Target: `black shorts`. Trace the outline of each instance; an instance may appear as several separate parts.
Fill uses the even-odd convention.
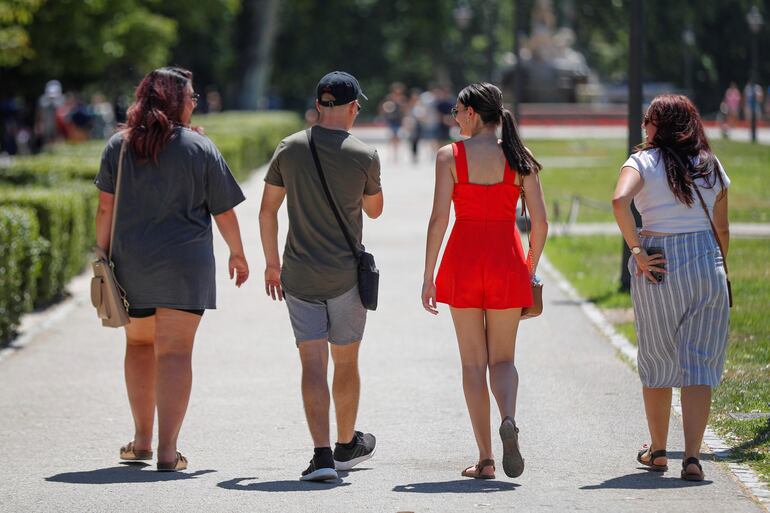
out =
[[[145,318],[150,317],[156,314],[156,308],[129,308],[128,313],[129,317],[136,318]],[[204,311],[203,309],[186,309],[172,308],[175,310],[182,311],[201,316],[203,315]]]

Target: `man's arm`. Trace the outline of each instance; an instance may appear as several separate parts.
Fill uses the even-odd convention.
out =
[[[381,191],[373,195],[368,195],[364,194],[362,206],[364,211],[370,219],[377,219],[383,212],[384,204],[383,193]]]
[[[281,265],[278,247],[278,212],[286,196],[285,188],[266,183],[263,194],[259,217],[260,233],[266,265],[265,276],[265,292],[274,299],[283,300],[283,294],[280,283],[280,275]]]

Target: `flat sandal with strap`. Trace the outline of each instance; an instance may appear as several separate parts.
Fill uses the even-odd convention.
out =
[[[132,441],[120,448],[120,459],[127,461],[134,461],[153,460],[153,450],[138,450],[135,446],[134,441]]]
[[[688,481],[703,481],[705,477],[703,470],[698,458],[694,457],[689,457],[682,462],[681,479]],[[687,467],[690,465],[696,465],[698,469],[698,473],[693,473],[687,472]]]
[[[638,453],[637,457],[637,461],[641,464],[647,467],[652,471],[664,472],[668,470],[668,465],[658,465],[654,464],[654,460],[661,457],[667,457],[667,451],[664,449],[653,451],[646,443]],[[642,456],[649,453],[650,457],[647,461],[642,460]]]
[[[177,471],[186,470],[188,465],[188,460],[181,453],[177,451],[175,461],[169,462],[157,462],[157,471],[162,472],[170,472]]]
[[[462,471],[461,475],[464,477],[469,477],[477,479],[494,479],[495,477],[494,473],[495,468],[495,464],[493,459],[486,459],[479,461],[475,466],[469,467]],[[487,475],[483,474],[484,469],[491,466],[494,472],[491,475]]]

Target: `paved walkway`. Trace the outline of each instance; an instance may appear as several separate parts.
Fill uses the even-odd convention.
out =
[[[117,462],[117,448],[131,436],[131,421],[122,381],[122,332],[98,327],[84,289],[76,292],[75,304],[66,318],[34,337],[26,346],[0,363],[0,511],[71,511],[356,512],[583,511],[602,512],[701,511],[735,513],[764,512],[720,464],[704,461],[708,482],[690,485],[677,478],[682,442],[679,420],[673,419],[670,446],[672,471],[655,475],[639,468],[634,459],[637,447],[647,439],[638,378],[575,304],[553,286],[546,286],[544,316],[522,323],[517,354],[521,383],[518,420],[527,468],[522,477],[482,482],[460,478],[460,470],[474,461],[476,450],[464,403],[458,352],[447,308],[436,318],[424,313],[419,303],[425,230],[433,188],[432,163],[395,165],[383,150],[386,211],[381,220],[366,223],[366,243],[376,256],[382,273],[381,308],[371,315],[362,351],[363,392],[359,426],[378,435],[378,454],[360,469],[344,475],[338,484],[303,484],[296,479],[312,453],[299,395],[299,364],[284,306],[266,300],[260,280],[263,259],[258,243],[257,208],[263,182],[257,178],[246,184],[248,202],[239,209],[254,280],[238,291],[226,280],[224,244],[217,238],[220,310],[205,313],[194,356],[195,384],[180,446],[192,463],[187,473],[165,474]],[[500,441],[494,445],[500,459]]]

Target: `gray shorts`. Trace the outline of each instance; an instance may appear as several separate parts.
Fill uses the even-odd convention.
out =
[[[329,300],[305,300],[294,297],[283,291],[297,345],[302,341],[324,339],[328,339],[329,343],[340,345],[346,345],[362,339],[366,322],[367,311],[361,302],[357,285],[343,294]]]

